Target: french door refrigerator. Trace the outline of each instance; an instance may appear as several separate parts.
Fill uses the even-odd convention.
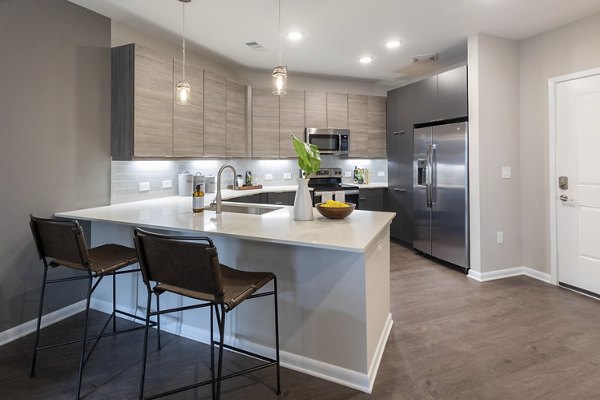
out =
[[[414,128],[414,175],[413,198],[415,232],[413,246],[417,250],[465,269],[469,269],[468,188],[468,158],[467,121],[448,124]]]

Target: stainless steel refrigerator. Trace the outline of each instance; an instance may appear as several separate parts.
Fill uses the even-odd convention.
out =
[[[415,227],[413,247],[422,252],[465,269],[469,268],[468,172],[468,157],[467,122],[461,122],[442,125],[414,128],[414,175],[413,198],[414,220]]]

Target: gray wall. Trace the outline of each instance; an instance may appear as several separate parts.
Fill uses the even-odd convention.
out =
[[[36,318],[42,270],[28,226],[28,215],[48,216],[55,212],[109,204],[110,159],[110,20],[63,0],[6,0],[0,2],[0,178],[3,186],[0,193],[0,332]],[[83,298],[83,287],[71,283],[49,290],[46,312],[61,308]]]

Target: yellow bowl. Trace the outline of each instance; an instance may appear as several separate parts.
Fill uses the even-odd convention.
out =
[[[316,207],[320,214],[327,218],[334,219],[342,219],[346,217],[351,214],[354,210],[356,206],[354,203],[344,203],[349,205],[349,207],[325,207],[321,206],[325,203],[317,203]]]

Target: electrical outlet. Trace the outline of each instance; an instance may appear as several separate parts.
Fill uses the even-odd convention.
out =
[[[265,180],[271,180],[273,179],[273,175],[271,174],[265,174]]]
[[[139,182],[138,187],[138,191],[140,192],[149,191],[150,189],[150,183],[148,182]]]
[[[163,180],[162,183],[162,188],[165,189],[172,188],[172,180],[168,179],[170,180]]]
[[[291,175],[293,175],[289,172],[285,173],[283,175],[284,180],[285,179],[291,179]]]
[[[498,231],[497,234],[497,244],[502,244],[504,243],[503,232],[504,231]]]
[[[348,178],[352,177],[352,175],[351,171],[344,171],[344,177]]]
[[[507,179],[511,178],[511,167],[507,166],[503,167],[502,167],[501,171],[502,175],[502,179]]]
[[[383,177],[385,176],[385,172],[383,171],[378,171],[377,176],[379,177]]]

